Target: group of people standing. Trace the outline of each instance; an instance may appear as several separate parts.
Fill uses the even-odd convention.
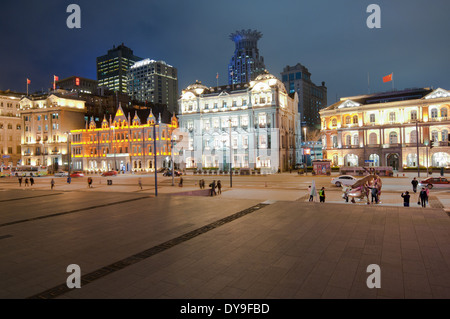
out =
[[[30,176],[29,180],[28,177],[25,176],[24,185],[26,187],[35,185],[34,184],[34,180],[33,176]],[[22,185],[23,177],[21,176],[18,177],[19,186],[21,187]]]
[[[314,200],[314,196],[315,198],[317,195],[315,187],[308,186],[308,189],[307,194],[309,197],[308,201],[311,202],[315,201]],[[325,188],[323,187],[318,191],[319,201],[321,202],[325,202]]]
[[[428,202],[429,194],[429,188],[427,187],[422,187],[419,193],[417,201],[417,204],[424,208],[425,208]],[[405,192],[400,195],[403,199],[404,204],[405,208],[410,206],[410,200],[411,196],[408,191]],[[412,181],[411,182],[414,194],[415,193],[417,193],[417,187],[419,183],[415,177],[414,177]]]

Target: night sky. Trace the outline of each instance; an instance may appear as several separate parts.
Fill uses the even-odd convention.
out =
[[[110,0],[106,1],[64,0],[2,1],[0,24],[1,43],[0,56],[0,90],[9,89],[26,93],[26,78],[31,79],[30,92],[49,89],[55,74],[61,79],[73,75],[96,79],[96,57],[104,54],[115,45],[123,43],[132,49],[137,56],[165,61],[178,69],[179,91],[198,79],[208,86],[216,86],[216,73],[219,72],[219,85],[227,83],[227,66],[234,51],[234,44],[228,37],[233,31],[244,29],[255,29],[264,34],[258,46],[268,71],[278,77],[285,66],[300,63],[306,66],[312,74],[311,80],[319,86],[323,80],[328,88],[328,104],[334,103],[338,97],[368,93],[368,72],[370,76],[370,92],[392,90],[392,83],[382,83],[382,77],[393,72],[395,88],[428,87],[450,89],[450,18],[450,0],[382,0],[357,1],[243,0],[218,1],[214,0],[140,0]],[[369,29],[366,25],[367,5],[375,3],[381,7],[381,29]],[[81,29],[68,29],[66,8],[71,2],[81,6]]]

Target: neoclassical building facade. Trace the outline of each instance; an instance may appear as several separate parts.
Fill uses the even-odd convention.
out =
[[[298,98],[297,94],[288,95],[282,82],[269,73],[259,75],[254,81],[242,84],[214,87],[207,87],[197,82],[185,88],[179,101],[179,118],[180,128],[188,133],[189,144],[183,151],[184,162],[187,168],[215,168],[223,170],[229,170],[230,159],[233,168],[261,169],[261,172],[270,173],[287,170],[301,160],[300,142],[301,138],[300,117],[297,110]]]
[[[320,111],[322,131],[323,153],[324,158],[332,160],[334,166],[390,166],[397,170],[401,170],[407,167],[428,166],[437,167],[450,167],[450,149],[448,144],[450,128],[450,92],[440,88],[434,90],[429,88],[423,88],[342,98],[336,103]]]

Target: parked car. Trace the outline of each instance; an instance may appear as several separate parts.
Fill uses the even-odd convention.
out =
[[[356,178],[350,175],[341,175],[341,176],[334,178],[331,181],[331,183],[338,187],[345,186],[350,186],[354,184],[357,180]]]
[[[76,171],[72,173],[71,172],[70,177],[84,177],[84,176],[83,172],[79,171]]]
[[[54,177],[66,177],[68,176],[68,172],[60,171],[58,172],[56,172],[54,173]]]
[[[111,171],[107,171],[102,173],[101,176],[115,176],[119,173],[117,171],[113,170]]]
[[[438,177],[430,177],[426,179],[420,181],[418,185],[420,187],[428,187],[429,189],[436,188],[450,188],[450,181],[446,179],[448,178]]]
[[[172,176],[172,170],[168,169],[169,170],[164,171],[163,176]],[[182,172],[178,170],[174,170],[174,176],[176,176],[177,177],[182,175]]]

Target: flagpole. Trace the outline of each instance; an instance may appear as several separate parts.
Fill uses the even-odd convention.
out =
[[[370,94],[370,74],[368,71],[368,94]]]
[[[27,81],[27,97],[29,95],[28,92],[28,78]]]
[[[394,74],[392,71],[392,89],[394,92]]]

